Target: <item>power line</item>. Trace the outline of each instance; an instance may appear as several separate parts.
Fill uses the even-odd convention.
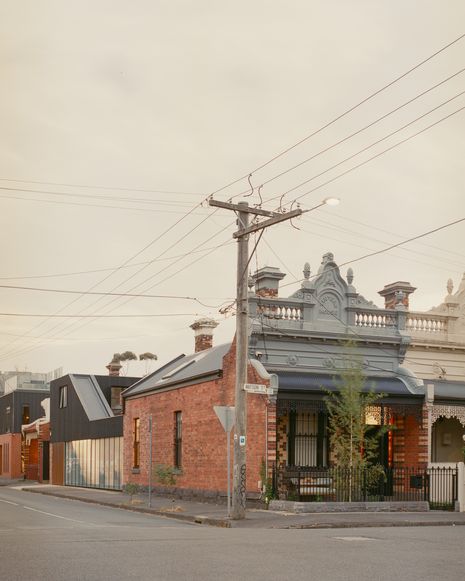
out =
[[[308,135],[271,158],[246,174],[211,193],[212,196],[226,189],[262,169],[303,143],[307,141],[360,107],[375,97],[425,64],[464,38],[464,33],[429,56],[394,79],[385,85],[346,110],[341,114],[336,117]]]
[[[350,229],[332,225],[331,223],[326,221],[316,219],[311,222],[313,229],[314,230],[310,231],[303,228],[298,228],[302,231],[313,235],[326,237],[336,241],[366,249],[371,249],[363,245],[335,238],[331,236],[324,236],[314,231],[315,226],[320,226],[326,229],[348,234],[355,237],[372,241],[386,245],[386,241],[364,234],[360,234],[360,233]],[[441,262],[441,264],[447,263],[453,266],[447,268],[441,267],[431,263],[431,261],[427,262],[423,262],[416,260],[417,263],[424,264],[442,270],[450,271],[451,268],[457,269],[457,267],[462,268],[463,262],[445,259],[415,249],[405,248],[404,251],[409,253],[427,257],[431,260],[437,260]],[[401,235],[390,232],[389,234],[398,238],[402,237]],[[400,259],[410,260],[410,258],[408,257],[397,255]]]
[[[152,205],[158,204],[162,205],[185,206],[190,207],[191,203],[175,200],[161,200],[145,198],[118,197],[107,195],[86,194],[69,192],[60,192],[48,190],[43,190],[23,188],[0,186],[0,190],[11,191],[15,191],[29,193],[36,193],[54,196],[102,200],[114,202],[135,202],[144,203]]]
[[[180,214],[185,213],[181,211],[144,208],[140,208],[129,206],[114,206],[99,204],[91,204],[85,203],[54,200],[24,198],[17,196],[0,195],[0,198],[10,200],[26,201],[27,202],[52,204],[57,205],[72,206],[96,208],[115,210],[131,211],[146,212],[160,214]],[[192,215],[203,215],[205,214],[197,213],[192,212]],[[9,190],[12,188],[3,188]]]
[[[198,203],[193,207],[172,225],[167,228],[137,252],[131,256],[119,266],[99,281],[91,286],[87,291],[91,291],[107,280],[116,273],[123,267],[127,265],[158,241],[175,227],[192,214],[197,207],[201,206],[201,203]],[[206,220],[204,219],[197,226],[193,228],[186,234],[157,257],[159,258],[193,231]],[[77,301],[82,297],[77,297],[56,312],[57,315]],[[15,352],[10,350],[10,351],[1,354],[0,357],[4,358]],[[45,320],[32,328],[29,332],[43,325],[47,321]],[[150,261],[147,265],[141,268],[128,279],[136,275],[150,264]],[[111,290],[115,290],[121,285],[118,285]],[[10,347],[18,342],[16,339]],[[27,337],[27,332],[23,337]],[[213,214],[217,211],[215,210]]]
[[[286,195],[290,193],[334,169],[364,152],[374,147],[389,138],[398,133],[442,107],[461,96],[465,93],[465,91],[462,91],[421,115],[361,149],[333,165],[323,171],[300,183],[283,193],[265,200],[264,204],[277,199],[283,199]],[[385,150],[379,153],[360,164],[325,183],[320,185],[315,188],[296,197],[295,200],[298,200],[338,178],[363,165],[400,145],[409,140],[417,136],[464,109],[464,106],[454,112],[440,119],[412,135],[404,139]]]
[[[296,169],[324,154],[368,129],[374,126],[413,102],[454,78],[464,72],[465,68],[462,68],[457,72],[444,79],[433,86],[425,90],[388,112],[361,128],[355,131],[334,143],[320,150],[314,154],[293,166],[284,170],[270,178],[262,182],[261,186],[264,186],[287,174]],[[244,190],[244,191],[232,197],[234,198],[246,194],[249,190]],[[294,190],[289,190],[287,193]]]
[[[200,299],[188,296],[166,295],[152,295],[132,293],[99,292],[95,291],[88,292],[80,290],[56,289],[46,288],[30,287],[11,285],[0,285],[0,288],[40,292],[52,293],[88,295],[111,296],[122,297],[145,298],[168,299],[174,299],[195,301],[199,304],[208,308],[218,308],[218,306],[204,304]],[[227,297],[223,300],[229,300]]]
[[[354,166],[317,186],[297,197],[294,201],[296,201],[318,190],[363,166],[370,162],[421,134],[465,109],[465,105],[449,114],[415,133],[403,139],[384,150],[378,153],[364,161]],[[330,170],[327,170],[304,182],[306,183]],[[266,202],[282,197],[282,194],[266,200]],[[353,157],[361,152],[357,152],[357,153],[337,164],[334,167]]]
[[[67,277],[81,275],[91,274],[103,272],[113,271],[118,267],[107,267],[98,269],[60,273],[38,275],[16,276],[0,277],[0,280],[25,280],[30,279],[53,278]],[[157,258],[147,261],[137,262],[121,267],[120,270],[132,268],[138,266],[155,263],[155,262],[168,261],[188,256],[192,254],[196,254],[218,249],[229,244],[233,244],[235,242],[230,240],[227,244],[222,244],[214,247],[191,251],[183,254],[162,258]]]
[[[427,231],[394,244],[390,245],[379,250],[361,256],[357,258],[346,261],[331,269],[328,269],[327,272],[333,270],[339,269],[344,266],[358,262],[367,258],[387,252],[393,249],[404,245],[450,227],[465,221],[465,217],[463,217]],[[320,275],[317,273],[309,278],[310,280],[316,278]],[[281,285],[282,288],[296,283],[294,282]],[[302,282],[303,278],[295,282]]]
[[[33,345],[31,346],[25,347],[15,351],[14,349],[7,352],[5,352],[0,355],[0,359],[4,359],[8,357],[21,355],[43,346],[44,345]],[[221,245],[214,247],[206,254],[210,254],[217,249],[224,245],[230,243],[230,238],[228,237],[227,241]],[[83,327],[88,321],[83,321],[81,325],[75,329],[71,329],[66,333],[65,337],[69,335],[70,333]],[[221,228],[215,235],[211,237],[206,241],[199,245],[200,246],[204,244],[223,231]],[[206,255],[199,257],[196,261],[192,261],[191,265],[200,260],[204,258]],[[159,284],[168,278],[170,278],[179,272],[179,270],[165,279],[156,284]],[[92,318],[97,319],[98,316],[93,317],[92,314],[86,316],[85,319]],[[133,299],[129,298],[119,306],[122,306]],[[48,342],[59,340],[52,337],[46,341]],[[59,325],[55,325],[49,332],[59,327]],[[146,290],[150,290],[158,285],[154,285]],[[133,290],[141,285],[137,285],[130,290]],[[38,339],[44,337],[45,333],[43,333],[42,337],[38,337]],[[111,312],[116,308],[116,305],[112,310],[108,311]],[[87,309],[82,309],[81,313],[85,311]],[[164,270],[155,273],[158,274]],[[72,303],[67,303],[69,304],[65,306],[68,306]],[[75,325],[71,322],[71,326]]]
[[[313,217],[310,222],[314,223],[321,224],[325,227],[339,231],[344,231],[362,238],[366,238],[378,242],[384,243],[384,241],[377,239],[365,234],[362,234],[358,231],[351,230],[347,228],[343,228],[323,219]],[[331,212],[331,218],[335,217],[345,221],[364,226],[372,230],[400,238],[404,237],[401,234],[375,226],[354,219],[339,215]],[[447,250],[438,246],[422,243],[420,243],[421,246],[442,252],[447,254],[451,253],[462,259],[461,261],[448,260],[438,256],[437,259],[443,261],[449,262],[450,264],[463,266],[463,262],[465,259],[465,255],[457,252]],[[420,254],[425,254],[421,252],[412,250],[409,252],[416,252]],[[432,256],[429,253],[428,256]]]
[[[185,316],[199,316],[199,313],[172,313],[150,314],[131,314],[101,315],[89,315],[75,314],[71,315],[67,314],[54,314],[46,313],[48,314],[24,313],[10,313],[0,312],[0,316],[7,317],[25,317],[54,318],[130,318],[164,317]]]
[[[8,178],[0,178],[0,181],[6,181],[20,183],[43,185],[49,185],[63,187],[68,187],[92,189],[118,191],[125,191],[147,193],[165,194],[186,195],[202,195],[202,192],[191,192],[155,189],[133,188],[117,187],[113,186],[91,185],[46,181],[29,180]]]

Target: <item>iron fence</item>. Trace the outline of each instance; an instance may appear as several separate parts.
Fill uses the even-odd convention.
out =
[[[308,502],[376,502],[399,501],[426,501],[430,503],[431,508],[453,509],[457,498],[457,468],[387,467],[373,466],[352,468],[338,467],[323,468],[281,467],[273,470],[273,492],[275,497],[281,499]]]

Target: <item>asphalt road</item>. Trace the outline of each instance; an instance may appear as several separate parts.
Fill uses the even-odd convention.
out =
[[[221,529],[202,525],[187,524],[164,518],[24,492],[10,488],[0,488],[0,579],[5,581],[28,580],[117,580],[121,579],[158,580],[248,580],[397,581],[423,580],[458,581],[465,579],[465,526],[449,527],[436,527],[298,530]]]

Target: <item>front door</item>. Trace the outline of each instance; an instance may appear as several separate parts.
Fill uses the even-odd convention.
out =
[[[49,459],[49,443],[48,441],[44,441],[43,443],[42,441],[42,481],[49,481],[49,468],[50,464]]]

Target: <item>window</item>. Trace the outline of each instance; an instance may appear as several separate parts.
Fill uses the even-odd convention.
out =
[[[111,387],[111,407],[112,411],[116,414],[121,414],[122,412],[121,398],[120,396],[123,389],[122,387]]]
[[[28,404],[22,406],[22,423],[23,425],[31,423],[30,422],[30,408]]]
[[[176,411],[174,415],[174,468],[181,468],[182,464],[182,411]]]
[[[61,386],[59,392],[59,408],[63,408],[67,407],[67,386]]]
[[[288,465],[292,466],[315,467],[323,467],[327,465],[327,428],[326,424],[327,420],[326,415],[322,413],[310,412],[298,412],[292,411],[289,417],[288,448]]]
[[[140,465],[140,418],[135,418],[133,426],[133,468],[139,469]]]

